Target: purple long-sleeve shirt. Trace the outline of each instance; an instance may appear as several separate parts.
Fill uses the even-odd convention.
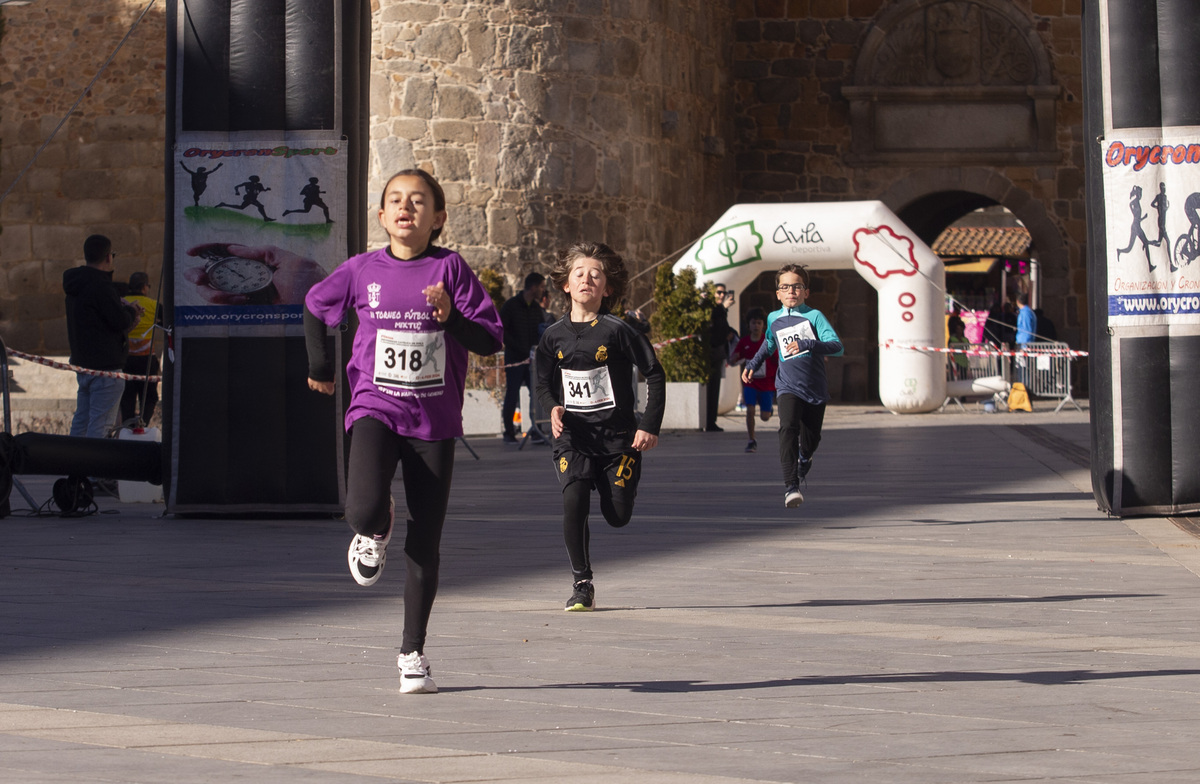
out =
[[[431,441],[462,436],[462,410],[468,351],[461,341],[467,326],[478,337],[483,332],[491,339],[475,340],[472,349],[489,354],[501,348],[502,325],[492,300],[459,253],[431,246],[423,255],[411,260],[399,260],[386,248],[352,257],[311,288],[306,298],[307,309],[330,328],[340,324],[351,309],[356,312],[359,322],[346,372],[352,395],[344,423],[348,430],[358,418],[370,415],[400,435]],[[442,281],[456,311],[444,325],[437,323],[423,289]]]

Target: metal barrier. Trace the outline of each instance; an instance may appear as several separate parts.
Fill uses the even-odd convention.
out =
[[[1082,409],[1072,396],[1071,389],[1070,363],[1072,358],[1067,344],[1059,342],[1032,342],[1023,344],[1018,347],[1021,352],[1030,355],[1015,357],[1013,361],[1014,380],[1022,381],[1031,395],[1044,398],[1060,398],[1060,403],[1055,410],[1056,414],[1069,402],[1082,412]]]
[[[1003,406],[1003,390],[1007,388],[1004,378],[1003,357],[996,355],[977,356],[958,353],[947,353],[946,358],[946,376],[949,394],[939,410],[944,410],[946,405],[952,402],[965,412],[962,398],[969,396],[990,396],[997,406]],[[988,344],[952,344],[949,348],[985,351],[991,351],[995,348]],[[984,382],[980,384],[968,383],[977,381]]]
[[[976,379],[1002,375],[1001,356],[980,356],[957,354],[947,354],[947,381]],[[970,350],[988,351],[995,349],[989,344],[952,344],[950,348],[964,348]],[[964,368],[963,360],[966,360]]]

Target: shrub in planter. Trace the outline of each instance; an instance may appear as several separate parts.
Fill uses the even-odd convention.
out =
[[[663,366],[667,381],[706,382],[708,377],[708,339],[711,319],[712,297],[702,297],[702,291],[696,287],[696,270],[689,267],[676,274],[665,264],[657,269],[654,289],[655,311],[651,317],[652,340],[656,343],[679,337],[698,336],[660,347],[657,351],[659,362]]]
[[[499,271],[492,267],[484,267],[478,271],[477,276],[498,310],[505,303],[503,292],[505,284],[505,280],[503,276]]]

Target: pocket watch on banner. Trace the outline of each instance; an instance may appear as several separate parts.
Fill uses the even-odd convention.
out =
[[[228,249],[223,247],[203,250],[198,255],[205,260],[204,271],[208,279],[209,286],[219,291],[247,297],[247,302],[251,304],[273,304],[278,298],[273,282],[274,270],[263,261],[229,254]]]

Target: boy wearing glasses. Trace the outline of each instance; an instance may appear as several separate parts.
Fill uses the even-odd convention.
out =
[[[768,315],[766,338],[755,355],[744,367],[742,377],[743,383],[749,383],[768,357],[777,353],[779,362],[775,382],[779,415],[779,452],[785,487],[785,506],[792,509],[804,502],[799,486],[811,469],[813,455],[819,445],[828,392],[824,357],[844,354],[841,340],[822,313],[804,304],[809,292],[808,271],[801,265],[786,264],[776,273],[776,293],[782,307]]]

